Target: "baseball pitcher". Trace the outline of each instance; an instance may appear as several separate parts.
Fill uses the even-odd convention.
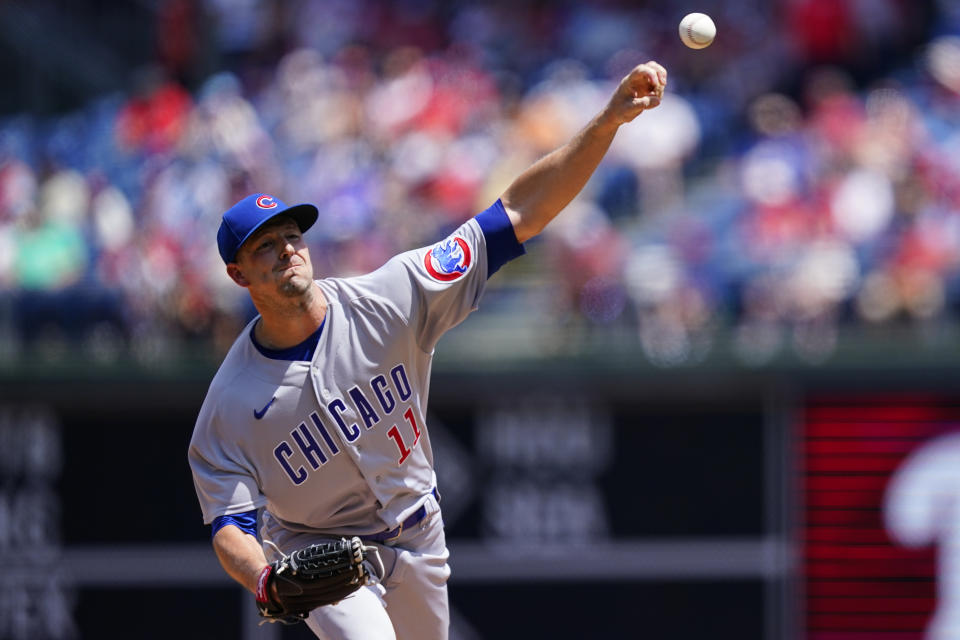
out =
[[[318,637],[342,640],[430,640],[447,638],[449,619],[447,583],[450,572],[427,420],[427,406],[432,354],[439,338],[476,308],[488,278],[508,261],[524,253],[523,243],[541,231],[581,190],[605,154],[619,127],[659,104],[668,78],[665,69],[651,61],[625,75],[605,107],[568,143],[536,162],[515,180],[495,203],[436,244],[397,255],[376,271],[359,277],[316,279],[303,235],[319,217],[313,204],[287,205],[271,194],[253,194],[225,212],[216,239],[230,279],[248,291],[258,313],[233,344],[211,384],[195,425],[188,456],[204,521],[212,526],[213,548],[226,572],[250,591],[264,620],[291,623],[304,621]]]

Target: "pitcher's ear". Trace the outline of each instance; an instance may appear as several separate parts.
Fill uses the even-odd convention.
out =
[[[226,270],[229,277],[238,285],[244,287],[248,287],[250,283],[245,277],[241,271],[238,264],[234,263],[230,263],[226,265]]]

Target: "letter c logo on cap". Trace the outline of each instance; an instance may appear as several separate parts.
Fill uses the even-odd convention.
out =
[[[263,195],[258,197],[256,201],[257,206],[263,209],[269,209],[276,208],[277,204],[272,196],[267,195]]]

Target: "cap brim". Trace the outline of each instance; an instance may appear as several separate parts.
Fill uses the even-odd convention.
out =
[[[313,204],[299,204],[284,209],[267,218],[251,229],[241,241],[237,244],[238,250],[252,236],[260,229],[278,217],[285,216],[292,218],[296,223],[302,233],[308,230],[315,223],[318,218],[318,210]],[[235,260],[236,254],[233,255]]]
[[[274,218],[281,215],[287,215],[295,220],[301,232],[305,232],[315,223],[318,218],[318,210],[313,204],[300,204],[288,208],[274,215],[265,222],[268,222]]]

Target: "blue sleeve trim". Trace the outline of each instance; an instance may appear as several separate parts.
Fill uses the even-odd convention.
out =
[[[233,525],[252,536],[257,537],[256,531],[257,511],[252,509],[251,511],[235,514],[219,516],[215,518],[211,526],[212,529],[211,538],[222,528],[229,525]]]
[[[488,267],[488,278],[509,261],[525,254],[525,247],[518,242],[511,222],[499,198],[495,203],[475,217],[484,235],[487,247]]]

